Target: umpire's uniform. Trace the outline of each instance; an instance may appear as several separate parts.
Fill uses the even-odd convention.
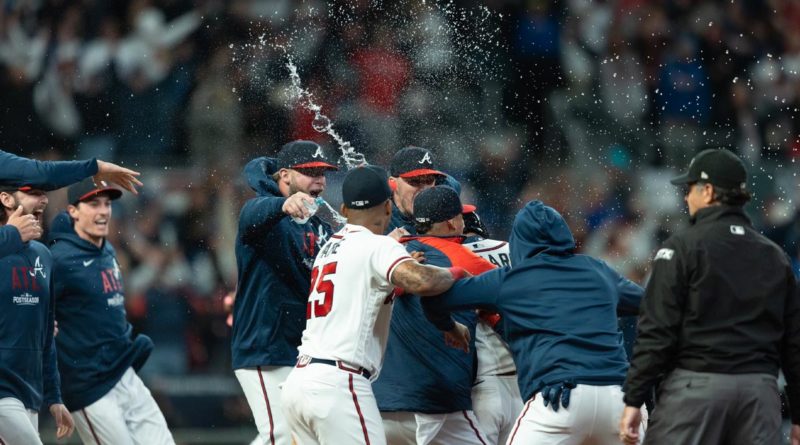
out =
[[[800,314],[793,273],[788,259],[780,248],[753,229],[740,205],[712,205],[694,212],[690,227],[670,238],[655,256],[652,276],[640,310],[639,332],[625,386],[625,401],[628,406],[641,406],[654,383],[665,372],[645,440],[645,444],[782,444],[780,431],[781,421],[779,392],[776,379],[780,366],[786,374],[794,424],[798,423],[800,372]],[[741,161],[725,149],[701,152],[690,164],[689,173],[672,181],[676,184],[709,184],[727,189],[743,188],[747,176]]]

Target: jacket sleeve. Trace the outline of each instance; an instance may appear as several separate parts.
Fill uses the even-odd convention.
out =
[[[60,388],[60,376],[57,365],[57,354],[54,335],[55,311],[55,295],[51,293],[50,303],[48,308],[47,325],[42,356],[43,364],[43,406],[48,407],[54,404],[62,404]],[[51,290],[53,284],[51,279]]]
[[[24,247],[24,243],[22,242],[20,234],[16,227],[8,225],[0,226],[0,258],[19,252]]]
[[[619,294],[619,301],[617,307],[617,312],[618,316],[633,316],[638,315],[640,306],[644,293],[644,289],[634,282],[617,273],[618,278],[618,282],[617,286]]]
[[[80,161],[40,161],[17,156],[13,154],[0,150],[0,182],[15,186],[26,186],[47,191],[54,190],[76,183],[97,173],[98,167],[96,159]]]
[[[269,196],[260,196],[252,199],[246,202],[240,214],[239,229],[242,234],[242,240],[248,244],[254,242],[255,236],[270,230],[287,215],[281,210],[286,198],[281,197]]]
[[[790,288],[785,305],[783,342],[781,354],[782,369],[787,382],[786,391],[791,415],[792,423],[796,425],[800,424],[800,290],[792,273],[788,271],[788,277]]]
[[[441,321],[436,315],[449,310],[482,309],[498,312],[497,297],[506,269],[493,269],[477,276],[462,279],[453,284],[450,290],[440,296],[420,299],[427,318],[435,325]]]
[[[638,332],[624,388],[626,405],[640,407],[647,399],[653,385],[664,370],[668,369],[677,350],[680,327],[683,315],[682,309],[687,290],[686,284],[688,277],[685,258],[674,240],[668,240],[663,248],[659,250],[653,262],[653,271],[642,302],[639,320]]]

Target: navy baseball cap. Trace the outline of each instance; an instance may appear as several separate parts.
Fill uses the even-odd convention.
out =
[[[338,167],[328,162],[327,158],[322,147],[315,142],[303,140],[298,140],[287,143],[282,147],[277,156],[277,167],[280,169],[296,169],[319,168],[338,170]]]
[[[726,149],[706,149],[697,154],[691,161],[687,172],[671,180],[671,184],[678,185],[700,182],[707,183],[728,189],[742,189],[746,188],[747,173],[744,165],[740,158]]]
[[[95,184],[94,180],[90,177],[70,186],[67,192],[69,204],[77,206],[79,202],[88,200],[98,195],[105,194],[112,200],[119,199],[122,195],[122,191],[116,188],[108,186],[103,180],[99,184]]]
[[[459,196],[461,195],[461,187],[460,182],[450,175],[445,173],[440,177],[436,179],[436,185],[444,185],[449,187],[456,191]],[[475,205],[467,204],[462,204],[462,213],[466,214],[471,213],[476,211],[477,209]]]
[[[342,197],[344,206],[350,209],[356,209],[358,210],[371,208],[384,203],[391,198],[392,192],[388,184],[388,176],[385,170],[381,167],[370,165],[365,165],[354,168],[347,173],[342,184]]]
[[[432,187],[421,192],[414,198],[414,220],[418,223],[435,223],[445,221],[451,219],[464,212],[464,209],[457,192],[451,187],[442,185]]]
[[[412,146],[401,148],[394,156],[391,163],[391,176],[395,177],[408,178],[427,175],[445,175],[435,168],[432,159],[430,151],[424,148]]]

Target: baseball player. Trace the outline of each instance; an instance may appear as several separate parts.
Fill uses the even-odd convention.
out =
[[[315,215],[303,223],[296,223],[290,217],[306,218],[310,215],[306,206],[325,191],[325,173],[337,168],[328,162],[322,148],[318,144],[308,141],[294,141],[283,146],[276,158],[256,158],[245,166],[244,175],[250,186],[259,195],[246,202],[240,214],[236,246],[238,285],[233,310],[232,341],[232,365],[252,411],[262,442],[272,445],[290,445],[291,435],[280,406],[279,387],[297,362],[297,351],[306,322],[306,308],[312,263],[319,249],[333,233],[331,227]]]
[[[386,233],[398,228],[403,228],[407,234],[416,234],[413,217],[414,209],[413,205],[415,197],[422,191],[435,185],[437,180],[443,177],[445,174],[435,168],[430,151],[420,147],[409,146],[401,149],[393,157],[390,168],[391,176],[388,181],[392,190],[392,219]]]
[[[116,183],[132,192],[137,193],[135,186],[142,186],[141,182],[136,178],[140,173],[106,162],[94,159],[83,161],[38,161],[25,158],[0,150],[0,183],[12,187],[24,187],[44,191],[54,190],[74,183],[91,176],[97,181],[103,180]],[[0,228],[0,257],[20,251],[28,241],[38,239],[42,234],[41,224],[37,224],[33,215],[24,215],[20,211],[9,216],[5,225]]]
[[[471,390],[474,379],[475,358],[473,342],[468,354],[448,348],[440,332],[427,322],[418,297],[408,296],[397,301],[392,316],[391,333],[387,347],[385,373],[374,383],[374,390],[383,416],[389,442],[395,444],[486,444],[486,439],[472,410]],[[414,200],[414,215],[418,236],[402,238],[408,252],[422,252],[427,264],[445,267],[459,266],[474,274],[495,268],[490,263],[474,254],[461,244],[463,237],[462,205],[456,191],[446,186],[435,186],[419,193]],[[461,311],[453,315],[455,319],[469,327],[473,339],[478,318],[474,311]],[[447,316],[441,326],[442,330],[451,329],[453,324]]]
[[[386,346],[394,299],[399,293],[395,288],[399,287],[419,295],[435,295],[449,288],[464,272],[458,268],[447,269],[418,264],[395,239],[383,235],[392,215],[391,195],[385,171],[379,167],[365,166],[349,171],[342,185],[343,204],[341,211],[348,221],[344,228],[331,237],[315,260],[306,312],[307,322],[296,367],[287,378],[282,394],[283,407],[300,444],[385,444],[386,440],[379,411],[369,383],[381,372],[383,352]],[[468,347],[469,335],[465,326],[455,323],[448,337],[462,348]]]
[[[50,251],[42,244],[36,241],[29,241],[18,251],[0,258],[0,284],[4,297],[0,302],[0,443],[7,445],[21,445],[42,444],[38,432],[38,412],[42,406],[47,407],[57,423],[57,437],[62,438],[71,435],[74,428],[72,417],[61,401],[59,378],[53,334],[54,330],[54,303],[51,292],[52,262]],[[26,214],[33,214],[41,223],[41,217],[48,202],[46,194],[42,191],[27,187],[1,186],[0,191],[0,201],[3,207],[2,223],[20,206]]]
[[[477,373],[475,382],[472,388],[473,409],[490,443],[505,444],[513,429],[516,420],[523,407],[522,399],[517,381],[517,370],[507,344],[495,329],[501,321],[499,315],[491,312],[479,311],[479,320],[476,331]],[[475,206],[465,205],[463,217],[465,238],[462,244],[497,267],[509,267],[511,262],[508,242],[490,239],[488,231],[477,214]]]
[[[475,308],[498,312],[502,317],[503,328],[519,372],[518,380],[523,398],[526,402],[506,444],[619,444],[617,427],[623,407],[621,388],[628,366],[617,318],[619,314],[631,314],[637,311],[643,292],[641,287],[621,276],[602,261],[574,253],[575,241],[560,213],[538,201],[531,201],[516,215],[510,240],[511,268],[494,269],[478,276],[459,281],[439,299],[426,299],[426,303],[439,310]]]
[[[146,335],[132,335],[132,328],[126,317],[123,281],[114,248],[107,239],[112,216],[111,202],[121,196],[122,192],[103,183],[96,185],[92,179],[86,179],[68,188],[68,210],[57,215],[52,224],[50,246],[53,257],[53,293],[56,300],[56,319],[60,326],[56,340],[63,398],[75,421],[78,433],[83,443],[97,445],[174,444],[164,417],[147,388],[135,372],[143,366],[154,345]]]

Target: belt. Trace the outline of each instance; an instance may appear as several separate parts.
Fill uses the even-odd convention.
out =
[[[513,376],[517,375],[517,371],[515,369],[514,371],[510,371],[498,374],[495,375],[498,376],[503,377],[508,376]]]
[[[370,379],[371,373],[367,370],[363,368],[352,368],[348,366],[343,362],[338,360],[334,360],[314,358],[307,358],[304,360],[302,359],[298,360],[296,367],[304,367],[308,364],[314,363],[321,364],[338,367],[338,368],[352,373],[361,375],[367,379]],[[301,362],[305,362],[305,363],[301,365]]]

